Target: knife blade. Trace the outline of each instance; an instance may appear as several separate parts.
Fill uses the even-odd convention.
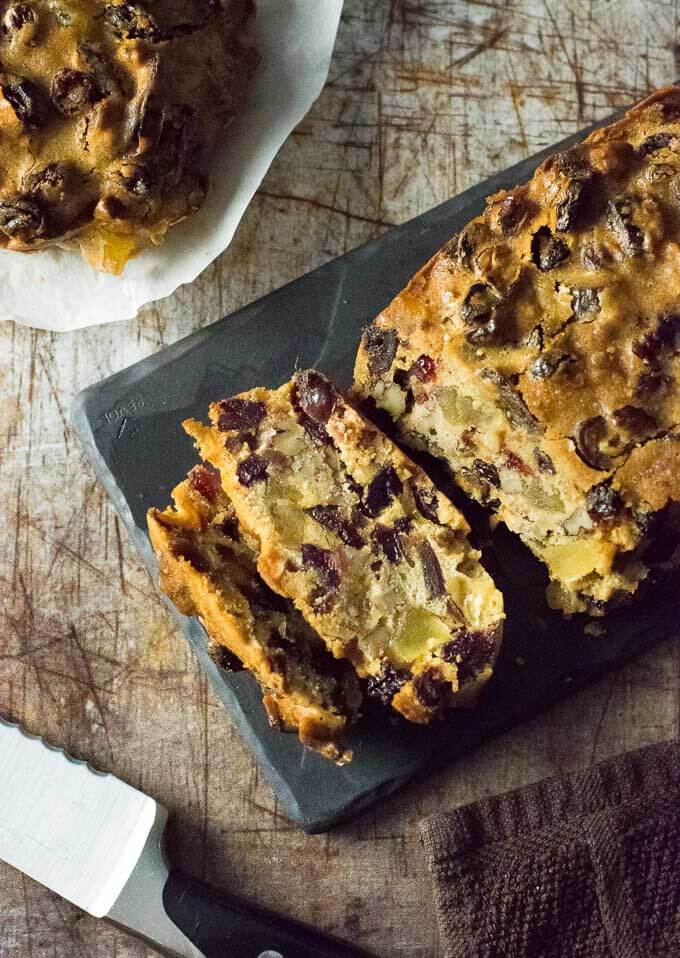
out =
[[[273,914],[209,886],[167,864],[162,840],[168,813],[161,804],[112,775],[100,772],[0,717],[0,858],[95,917],[106,919],[126,929],[174,958],[370,958],[367,952],[280,915]]]

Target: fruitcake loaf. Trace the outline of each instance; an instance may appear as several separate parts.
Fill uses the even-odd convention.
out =
[[[364,333],[356,361],[354,394],[388,412],[405,442],[446,460],[463,489],[494,511],[548,565],[548,602],[566,611],[599,614],[632,596],[655,564],[674,562],[680,540],[680,188],[680,88],[659,90],[608,127],[594,132],[582,143],[544,161],[528,184],[489,197],[485,212],[456,234],[424,267]]]
[[[362,696],[355,673],[347,663],[337,662],[289,601],[272,592],[258,576],[255,554],[248,536],[240,527],[232,505],[221,487],[218,473],[204,466],[197,466],[173,492],[174,505],[161,512],[152,508],[148,514],[149,534],[159,563],[161,588],[184,615],[198,615],[209,636],[212,655],[219,664],[228,665],[233,656],[256,677],[264,692],[263,703],[272,725],[296,730],[302,743],[341,765],[352,757],[342,741],[349,724],[357,717]]]
[[[99,0],[27,0],[3,5],[0,30],[0,130],[3,148],[0,163],[0,245],[9,250],[34,251],[53,245],[78,249],[93,266],[114,273],[121,272],[127,260],[145,247],[160,242],[169,227],[200,207],[206,194],[208,161],[218,137],[240,108],[257,58],[246,28],[254,9],[252,0],[142,0],[130,3]]]
[[[491,674],[500,641],[503,616],[502,598],[467,540],[468,527],[462,515],[438,492],[425,474],[388,439],[346,403],[333,385],[316,371],[307,370],[276,391],[259,388],[210,406],[211,426],[188,420],[184,428],[196,440],[201,457],[217,467],[242,527],[257,540],[259,573],[273,590],[291,599],[336,657],[348,659],[367,682],[368,691],[413,721],[425,723],[451,706],[471,705]]]

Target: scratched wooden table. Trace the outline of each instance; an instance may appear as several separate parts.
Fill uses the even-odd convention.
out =
[[[427,813],[572,769],[646,743],[677,737],[680,731],[680,649],[672,637],[657,650],[437,776],[415,785],[331,835],[306,837],[279,815],[273,795],[165,613],[105,494],[86,465],[68,424],[67,409],[77,390],[189,333],[514,162],[680,75],[680,2],[676,0],[467,0],[347,0],[328,85],[310,115],[288,140],[246,215],[231,248],[191,286],[144,310],[136,321],[61,336],[0,324],[0,712],[139,786],[166,804],[175,817],[170,839],[178,862],[198,875],[370,947],[386,958],[436,958],[440,955],[430,889],[418,839],[417,823]],[[0,865],[0,957],[5,958],[141,958],[154,952],[120,932],[91,919],[8,868]]]

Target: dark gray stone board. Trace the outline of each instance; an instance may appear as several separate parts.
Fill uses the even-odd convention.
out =
[[[209,402],[261,384],[275,388],[289,378],[295,367],[317,367],[343,386],[349,385],[361,330],[405,284],[413,273],[457,230],[483,209],[485,196],[528,179],[549,148],[354,251],[335,260],[229,316],[82,392],[73,403],[73,422],[86,451],[154,578],[157,570],[145,529],[146,509],[168,504],[171,490],[195,462],[195,451],[179,425],[188,416],[205,418]],[[506,597],[507,619],[505,639],[495,675],[475,710],[458,712],[429,728],[417,727],[373,707],[350,736],[355,758],[341,769],[302,748],[295,735],[269,729],[256,684],[247,673],[225,673],[210,660],[202,626],[172,610],[203,669],[264,770],[286,815],[308,832],[321,831],[371,805],[429,767],[449,763],[481,742],[544,708],[678,630],[679,608],[677,596],[667,589],[604,620],[606,635],[585,636],[583,618],[568,620],[547,608],[543,595],[545,571],[511,534],[497,529],[484,555]],[[452,495],[441,470],[430,467]]]

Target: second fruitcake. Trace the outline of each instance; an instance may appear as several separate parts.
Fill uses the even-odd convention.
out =
[[[448,707],[472,704],[491,673],[501,638],[503,600],[467,539],[468,527],[463,517],[436,489],[425,474],[388,439],[354,410],[329,381],[315,371],[304,371],[276,391],[259,388],[211,405],[211,426],[188,420],[184,427],[196,440],[201,457],[217,467],[242,527],[257,541],[259,573],[272,589],[292,599],[335,656],[349,659],[372,692],[414,722],[427,722]]]
[[[485,212],[452,237],[364,333],[355,368],[355,394],[390,413],[404,441],[446,460],[462,488],[493,510],[546,564],[550,573],[549,602],[565,611],[599,614],[632,595],[654,566],[673,563],[680,550],[680,88],[670,87],[652,95],[612,125],[590,135],[583,143],[546,159],[529,183],[491,197]]]

